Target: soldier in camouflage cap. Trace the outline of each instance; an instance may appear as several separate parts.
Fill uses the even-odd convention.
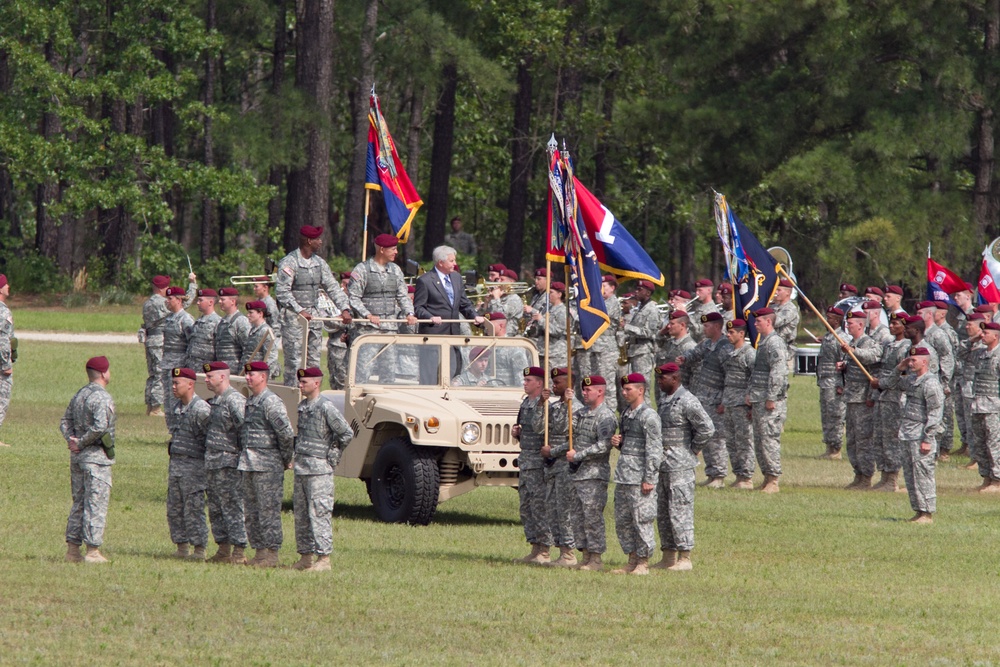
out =
[[[531,553],[518,562],[540,564],[548,562],[553,539],[548,523],[545,502],[545,486],[541,448],[543,444],[543,431],[535,431],[536,413],[543,413],[541,394],[544,387],[544,370],[535,366],[523,369],[523,385],[526,396],[521,403],[516,422],[512,429],[512,434],[520,443],[520,452],[518,457],[520,514],[526,540],[531,546]]]
[[[793,371],[796,352],[795,341],[797,336],[800,317],[799,309],[792,298],[792,293],[795,286],[791,280],[781,279],[776,287],[771,306],[775,314],[774,332],[786,343],[786,361],[789,373]]]
[[[207,402],[195,394],[194,387],[196,375],[192,369],[184,367],[172,368],[172,393],[176,401],[170,426],[171,439],[168,446],[169,457],[167,499],[167,517],[171,540],[177,547],[174,557],[178,558],[205,561],[208,533],[205,512],[205,504],[207,484],[205,469],[206,438],[211,409]],[[189,554],[189,547],[193,547],[193,552]]]
[[[668,316],[667,323],[661,332],[667,336],[661,336],[656,357],[657,366],[667,363],[677,363],[677,359],[682,358],[697,347],[695,341],[689,332],[690,316],[684,310],[675,310]],[[682,382],[688,386],[694,374],[699,370],[700,360],[692,361],[683,365]],[[660,391],[657,385],[656,390],[657,401],[660,401]]]
[[[936,370],[933,356],[929,363],[932,372],[936,371],[945,396],[945,403],[943,408],[944,430],[937,443],[938,458],[944,462],[949,460],[954,428],[954,406],[951,397],[951,387],[955,370],[955,356],[953,344],[945,329],[937,324],[935,314],[940,309],[935,301],[922,301],[917,306],[917,315],[924,320],[924,328],[922,344],[926,347],[932,348],[936,353],[937,361]],[[947,308],[942,309],[946,312]]]
[[[936,510],[935,456],[936,452],[936,440],[942,433],[944,394],[936,374],[928,372],[929,353],[925,346],[911,348],[909,357],[901,361],[896,369],[907,378],[901,383],[905,388],[905,401],[903,405],[899,433],[899,437],[904,443],[906,454],[903,470],[911,507],[916,514],[910,519],[911,523],[933,523],[932,515]]]

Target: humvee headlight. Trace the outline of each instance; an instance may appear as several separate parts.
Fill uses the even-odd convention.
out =
[[[440,425],[440,420],[435,417],[431,417],[424,421],[425,430],[429,433],[435,433],[439,431]]]
[[[476,443],[479,439],[481,435],[481,430],[479,425],[473,422],[469,422],[464,424],[463,423],[461,439],[464,444],[469,445]]]

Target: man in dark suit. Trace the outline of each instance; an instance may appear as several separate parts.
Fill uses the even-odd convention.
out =
[[[435,264],[434,269],[423,274],[415,281],[414,310],[417,317],[422,320],[430,319],[432,324],[420,323],[418,330],[418,334],[442,334],[459,335],[461,332],[459,323],[442,323],[441,320],[458,319],[460,315],[474,321],[475,325],[482,325],[485,319],[477,314],[473,305],[466,295],[461,275],[454,270],[456,251],[448,246],[439,246],[432,252],[432,258]],[[432,384],[436,382],[437,368],[431,368],[436,360],[421,358],[421,384]],[[461,356],[457,347],[452,348],[452,365],[450,377],[461,373]]]

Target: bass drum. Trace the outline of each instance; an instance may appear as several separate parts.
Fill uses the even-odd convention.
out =
[[[861,304],[867,300],[860,296],[855,296],[842,299],[836,302],[834,306],[843,310],[845,314],[852,310],[861,310]],[[884,308],[880,309],[880,320],[882,325],[888,326],[888,317]],[[842,324],[841,328],[846,332],[846,321]]]

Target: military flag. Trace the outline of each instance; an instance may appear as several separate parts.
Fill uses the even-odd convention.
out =
[[[997,281],[1000,280],[1000,263],[994,255],[992,250],[997,241],[996,240],[987,245],[983,252],[983,260],[979,280],[977,285],[980,302],[996,303],[1000,303],[1000,290],[997,286]]]
[[[952,271],[946,267],[933,260],[930,255],[930,246],[929,244],[927,263],[927,299],[933,301],[941,301],[957,307],[957,303],[949,296],[956,292],[968,289],[965,281]]]
[[[407,243],[413,218],[423,203],[411,182],[400,159],[384,118],[381,113],[378,99],[373,86],[370,97],[368,147],[366,169],[366,189],[382,192],[388,217],[394,233],[402,243]],[[366,205],[365,234],[367,234],[367,207]]]

